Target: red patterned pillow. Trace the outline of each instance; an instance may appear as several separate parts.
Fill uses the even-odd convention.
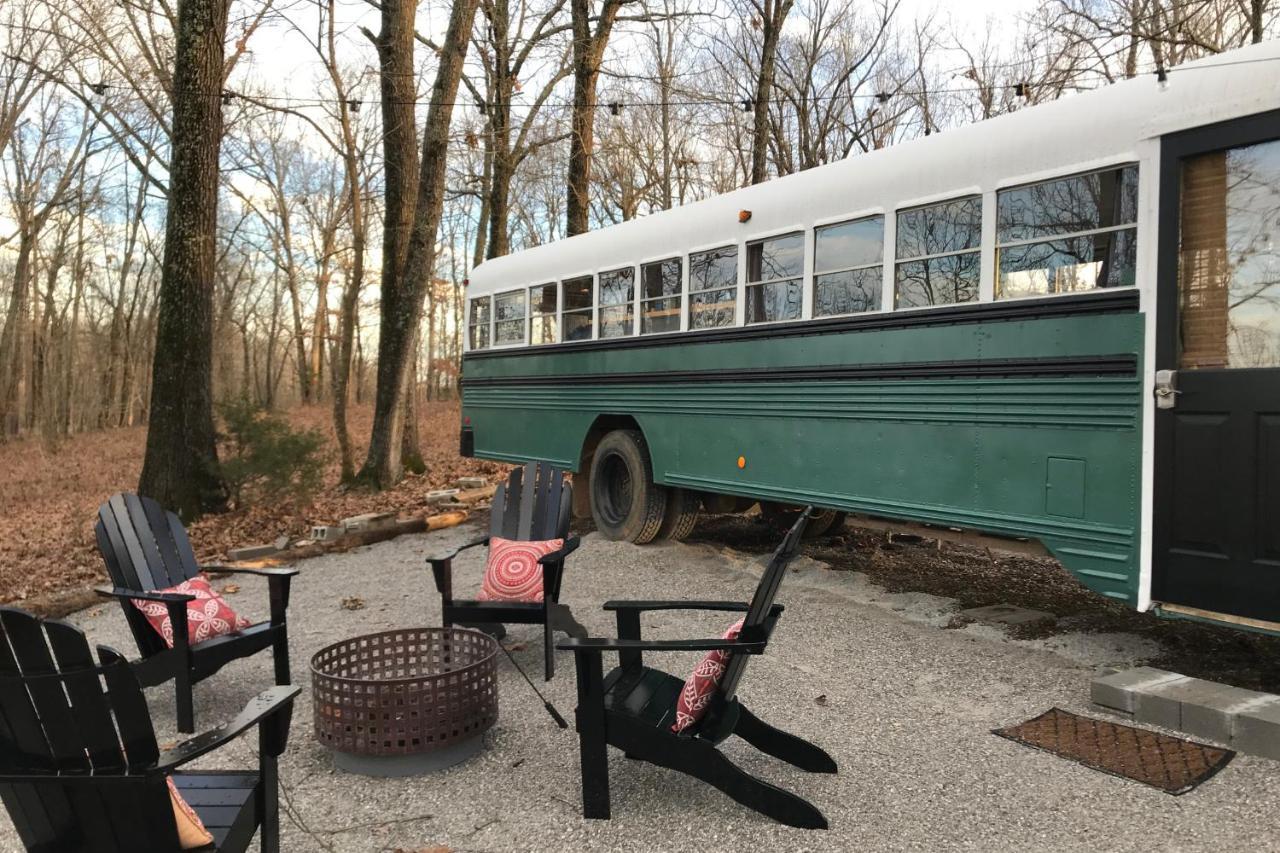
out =
[[[502,600],[528,602],[543,602],[543,574],[539,559],[562,548],[564,544],[564,539],[540,541],[514,541],[491,536],[487,567],[477,600]]]
[[[207,830],[199,816],[185,800],[170,776],[166,778],[181,848],[186,851],[206,847],[214,842],[214,838]]]
[[[717,649],[709,651],[694,669],[684,685],[677,700],[675,721],[670,728],[673,732],[680,733],[697,722],[704,716],[725,673],[731,652]],[[743,626],[741,618],[722,635],[724,640],[736,640]]]
[[[213,590],[207,579],[202,576],[198,576],[159,592],[195,595],[195,600],[187,602],[188,637],[190,645],[248,628],[252,623],[235,612],[220,595]],[[162,602],[133,599],[132,603],[144,614],[148,621],[161,635],[167,646],[173,648],[173,630],[167,606]]]

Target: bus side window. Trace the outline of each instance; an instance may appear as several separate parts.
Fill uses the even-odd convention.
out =
[[[593,287],[593,277],[589,275],[565,280],[561,283],[562,299],[562,332],[564,341],[577,341],[590,340],[593,336],[594,312]]]
[[[1136,237],[1138,170],[1135,164],[1001,190],[997,195],[996,299],[1086,291],[1101,288],[1132,286],[1136,280]]]
[[[526,344],[526,293],[524,289],[495,295],[495,326],[494,341],[495,345],[510,344]]]
[[[530,288],[531,343],[535,345],[553,343],[557,342],[557,284],[551,283]]]
[[[978,300],[980,274],[981,196],[972,196],[897,212],[895,285],[897,309],[972,302]]]
[[[628,336],[634,334],[635,276],[635,267],[629,267],[599,274],[599,338],[608,338]]]
[[[737,274],[737,246],[726,246],[717,249],[691,254],[689,258],[690,269],[689,300],[689,329],[694,330],[735,325]]]
[[[488,349],[490,340],[490,322],[491,296],[475,297],[470,300],[469,327],[469,349],[474,350]]]
[[[642,265],[641,270],[641,334],[646,334],[679,331],[680,326],[680,315],[682,308],[681,281],[682,275],[682,262],[679,257]]]
[[[746,324],[800,319],[803,295],[802,279],[804,264],[804,235],[799,232],[747,243],[747,274],[745,320]]]
[[[880,310],[883,273],[884,216],[879,215],[815,228],[814,295],[813,317],[818,317],[859,313]]]

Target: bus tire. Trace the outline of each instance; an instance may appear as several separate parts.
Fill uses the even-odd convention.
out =
[[[817,514],[807,525],[804,535],[804,539],[815,539],[838,531],[844,524],[847,518],[847,512],[828,509],[818,509]],[[793,524],[801,510],[799,507],[767,501],[760,501],[761,513],[768,523],[780,530],[786,530]]]
[[[635,430],[615,430],[605,435],[596,448],[592,461],[590,482],[591,512],[596,528],[609,540],[645,544],[656,538],[664,520],[668,496],[666,488],[654,482],[647,446],[642,434]]]
[[[683,540],[691,534],[698,519],[701,500],[699,493],[695,491],[676,487],[667,487],[667,505],[662,525],[657,535],[657,539]]]

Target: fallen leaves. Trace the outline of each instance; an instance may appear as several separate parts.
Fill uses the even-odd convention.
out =
[[[340,608],[350,611],[355,611],[363,609],[366,605],[365,600],[359,597],[352,596],[341,599],[340,604]]]
[[[4,485],[0,490],[0,602],[19,600],[105,581],[102,561],[96,550],[93,531],[98,506],[115,492],[136,490],[145,444],[145,426],[78,434],[51,449],[38,440],[19,440],[0,444],[0,464]],[[460,458],[457,453],[460,412],[457,402],[432,402],[419,407],[421,441],[429,472],[425,477],[406,477],[397,487],[382,492],[340,489],[339,453],[332,452],[322,488],[310,506],[296,506],[286,501],[203,518],[187,529],[198,555],[208,561],[246,543],[272,541],[283,535],[293,542],[309,534],[312,523],[322,523],[370,512],[394,512],[404,515],[429,515],[426,493],[451,486],[459,476],[480,476],[493,483],[504,476],[509,466],[483,460]],[[332,443],[331,412],[327,406],[296,407],[287,413],[294,426],[320,428]],[[372,405],[353,406],[348,415],[356,459],[363,458],[372,420]]]
[[[222,594],[235,594],[239,592],[241,588],[238,584],[232,583],[228,583],[221,587],[220,592]]]
[[[392,853],[453,853],[452,848],[444,845],[435,845],[410,849],[396,847]]]

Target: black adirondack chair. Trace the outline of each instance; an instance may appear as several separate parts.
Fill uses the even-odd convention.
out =
[[[709,783],[742,804],[782,823],[801,828],[826,829],[826,819],[814,806],[798,796],[752,776],[735,766],[716,746],[730,735],[737,735],[765,753],[809,772],[836,773],[837,765],[825,751],[797,737],[763,723],[734,696],[750,656],[763,653],[783,606],[773,601],[788,564],[796,554],[803,531],[814,510],[808,508],[794,524],[768,564],[750,603],[715,601],[609,601],[603,608],[617,612],[618,639],[571,639],[558,645],[575,653],[578,692],[577,725],[580,740],[583,808],[586,818],[610,818],[607,746],[618,747],[629,757],[679,771]],[[715,650],[731,651],[719,689],[703,719],[676,735],[671,729],[684,679],[643,665],[642,652]],[[683,609],[745,613],[738,640],[710,639],[657,641],[641,640],[640,616],[646,611]],[[602,656],[605,651],[618,651],[619,666],[603,676]]]
[[[269,647],[273,649],[276,684],[291,684],[286,615],[292,578],[298,570],[290,568],[247,568],[198,564],[181,520],[150,498],[118,493],[100,507],[95,533],[112,584],[95,588],[97,593],[119,600],[141,656],[133,665],[139,681],[146,688],[174,680],[178,729],[184,733],[194,732],[193,685],[230,663]],[[269,585],[270,618],[243,630],[192,645],[188,641],[186,604],[193,596],[159,592],[198,575],[203,570],[266,577]],[[174,648],[170,648],[130,599],[164,602],[173,624]]]
[[[569,608],[558,601],[566,556],[578,548],[579,537],[569,535],[573,485],[566,482],[562,471],[544,463],[533,462],[512,471],[506,483],[498,487],[492,501],[490,535],[465,544],[448,555],[428,558],[442,602],[443,623],[446,627],[456,623],[480,627],[501,635],[505,624],[542,624],[544,631],[545,679],[550,680],[554,674],[553,631],[560,630],[574,637],[586,637],[586,631],[573,617]],[[461,551],[488,543],[491,536],[517,541],[566,540],[562,548],[539,559],[543,570],[544,601],[538,603],[499,601],[455,600],[452,591],[452,560]]]
[[[234,721],[167,749],[160,750],[141,688],[128,660],[112,649],[99,645],[96,663],[84,633],[66,623],[42,620],[14,608],[0,608],[0,796],[26,849],[35,853],[140,853],[176,853],[181,849],[166,780],[169,776],[215,840],[203,850],[245,851],[260,828],[262,853],[279,852],[277,760],[285,748],[296,688],[275,687],[254,698]],[[181,766],[218,749],[256,726],[258,733],[259,765],[256,771],[180,771]]]

